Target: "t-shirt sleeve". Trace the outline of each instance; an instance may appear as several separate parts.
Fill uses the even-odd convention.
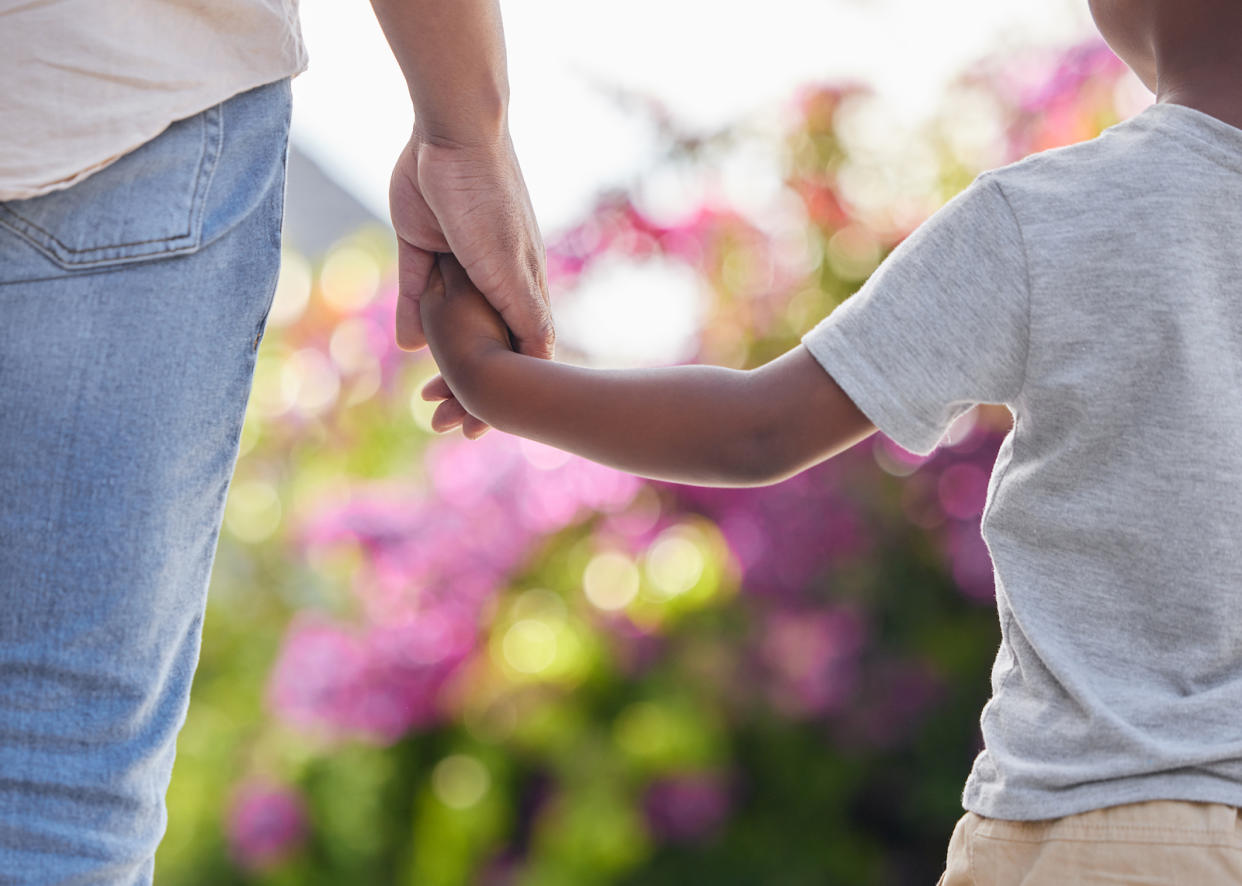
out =
[[[1024,243],[1018,223],[998,183],[985,172],[896,246],[863,286],[802,337],[802,343],[865,415],[883,433],[908,450],[924,456],[934,450],[952,422],[978,403],[1013,403],[1023,385],[1029,336],[1029,284]]]

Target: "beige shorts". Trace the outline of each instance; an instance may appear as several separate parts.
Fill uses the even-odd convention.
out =
[[[969,811],[958,821],[949,843],[946,869],[936,886],[1123,886],[1218,886],[1242,886],[1242,817],[1237,807],[1211,803],[1159,800],[1110,807],[1055,819],[1032,821],[1015,821],[985,818]]]

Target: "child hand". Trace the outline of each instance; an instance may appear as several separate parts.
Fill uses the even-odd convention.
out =
[[[432,417],[432,429],[443,433],[461,424],[465,436],[475,440],[490,427],[469,412],[466,402],[476,383],[483,383],[478,372],[487,354],[496,350],[512,350],[509,330],[499,314],[472,283],[457,259],[450,254],[439,254],[420,302],[420,315],[428,343],[441,374],[434,377],[422,388],[421,395],[424,400],[443,400]]]

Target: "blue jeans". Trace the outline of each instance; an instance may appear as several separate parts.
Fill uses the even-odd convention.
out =
[[[28,200],[0,202],[0,883],[148,885],[167,817],[164,800],[199,652],[207,585],[259,345],[278,274],[291,90],[287,78],[243,93],[171,126],[156,138],[71,188]]]

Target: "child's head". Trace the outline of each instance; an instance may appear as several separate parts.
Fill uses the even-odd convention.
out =
[[[1203,81],[1195,86],[1228,85],[1232,90],[1234,79],[1228,73],[1242,71],[1242,3],[1237,0],[1089,0],[1089,6],[1098,29],[1113,50],[1154,93],[1172,77],[1181,83],[1188,77]]]

